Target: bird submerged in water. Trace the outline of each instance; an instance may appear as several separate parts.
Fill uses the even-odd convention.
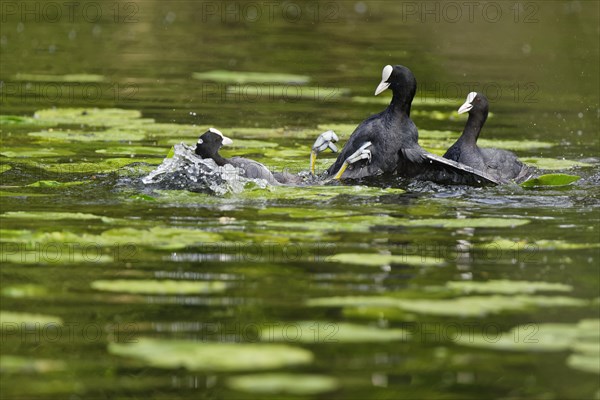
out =
[[[195,150],[195,153],[204,159],[212,159],[219,166],[223,166],[229,164],[239,169],[242,175],[247,178],[254,179],[265,179],[270,185],[291,184],[300,184],[302,180],[299,176],[287,173],[273,173],[264,165],[256,161],[246,158],[240,157],[224,158],[219,153],[220,148],[224,145],[230,145],[234,142],[229,138],[225,136],[218,130],[214,128],[211,128],[199,137]]]
[[[472,184],[492,183],[497,184],[501,182],[484,172],[427,152],[418,143],[418,131],[410,116],[411,105],[417,89],[417,82],[412,72],[407,67],[400,65],[386,65],[382,71],[382,79],[375,91],[375,96],[390,88],[393,94],[390,105],[383,111],[366,119],[354,131],[333,165],[328,168],[324,176],[336,179],[357,179],[385,174],[396,174],[404,177],[431,180],[439,183]],[[317,153],[329,147],[335,151],[329,144],[336,141],[337,137],[323,137],[327,132],[320,136],[315,143],[311,156],[311,170],[314,171],[314,161]]]
[[[462,134],[458,140],[450,147],[444,155],[445,158],[459,162],[485,172],[498,180],[505,182],[513,181],[519,183],[529,178],[533,173],[535,169],[522,163],[515,154],[509,151],[498,149],[481,148],[477,146],[477,141],[483,126],[487,120],[489,106],[487,98],[482,93],[470,92],[465,102],[458,110],[459,115],[468,111],[469,116]]]

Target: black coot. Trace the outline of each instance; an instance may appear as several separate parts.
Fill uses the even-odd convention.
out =
[[[239,169],[246,178],[255,179],[264,179],[271,185],[300,183],[301,179],[298,176],[286,173],[271,173],[267,167],[256,161],[241,157],[224,158],[219,153],[220,148],[224,145],[229,145],[233,143],[231,139],[225,136],[218,130],[214,128],[210,128],[209,130],[200,136],[195,149],[195,153],[201,157],[206,159],[210,158],[219,166],[223,166],[229,164]]]
[[[501,181],[510,181],[521,182],[529,178],[534,172],[533,168],[525,165],[511,152],[505,150],[481,148],[477,146],[477,141],[482,128],[487,119],[489,106],[487,98],[482,93],[472,92],[467,95],[466,102],[459,108],[458,113],[468,112],[469,116],[461,136],[447,151],[444,155],[445,158],[459,162],[482,171]]]
[[[388,65],[383,68],[382,79],[375,92],[375,96],[389,88],[393,94],[390,105],[382,112],[366,119],[354,131],[335,162],[327,171],[326,175],[339,179],[356,179],[390,173],[396,173],[401,176],[409,178],[425,179],[443,183],[475,184],[480,183],[500,183],[483,172],[425,151],[418,143],[418,131],[410,116],[411,105],[417,89],[417,82],[412,72],[407,67],[400,65],[393,66]]]

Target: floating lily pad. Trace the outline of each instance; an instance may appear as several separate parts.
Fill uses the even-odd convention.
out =
[[[120,228],[108,230],[97,236],[90,236],[90,240],[95,240],[102,244],[109,245],[113,243],[126,243],[159,249],[166,249],[170,250],[181,249],[195,244],[198,245],[206,243],[215,243],[223,239],[219,234],[215,233],[198,230],[179,228],[163,227],[153,227],[147,230],[143,230],[132,228]]]
[[[44,329],[48,324],[61,325],[64,323],[61,318],[54,316],[16,312],[6,311],[0,311],[0,329],[8,329],[19,328],[26,326],[28,330],[33,328],[38,329]]]
[[[114,108],[53,108],[36,111],[33,117],[44,123],[71,124],[81,124],[91,126],[105,126],[126,125],[134,121],[141,122],[141,112],[136,110],[130,110]],[[151,119],[142,121],[153,122]]]
[[[0,197],[34,197],[51,196],[48,194],[36,193],[18,192],[4,191],[0,191]]]
[[[527,188],[545,186],[563,186],[568,185],[580,179],[579,176],[564,174],[545,174],[528,180],[520,185]]]
[[[372,320],[404,321],[412,321],[415,319],[413,314],[408,313],[398,308],[391,307],[371,306],[360,306],[356,307],[343,307],[342,313],[345,318],[350,318]]]
[[[50,148],[32,147],[10,147],[4,149],[0,154],[6,157],[16,158],[23,157],[30,157],[34,158],[39,157],[51,157],[70,156],[76,154],[70,150]]]
[[[568,297],[528,296],[529,295],[507,296],[493,295],[495,296],[471,296],[437,300],[433,299],[405,299],[382,296],[353,296],[310,299],[307,304],[311,306],[342,307],[376,306],[381,307],[395,307],[412,313],[443,316],[478,317],[509,311],[515,312],[522,311],[537,307],[581,307],[590,304],[586,300]]]
[[[269,85],[259,86],[227,86],[227,93],[233,96],[242,96],[246,98],[267,101],[269,101],[274,98],[278,98],[285,99],[289,101],[293,101],[303,99],[307,100],[324,101],[336,99],[347,95],[351,92],[348,88],[330,87],[314,87],[293,85],[275,86]]]
[[[4,296],[14,298],[20,298],[37,297],[44,296],[48,294],[48,289],[44,286],[33,284],[23,284],[21,285],[9,286],[2,289],[0,293]],[[1,255],[0,258],[4,258]]]
[[[84,131],[58,130],[55,129],[28,133],[29,136],[36,137],[46,140],[53,140],[70,142],[74,141],[79,142],[98,142],[113,141],[117,142],[128,141],[140,141],[146,138],[144,133],[132,131],[119,131],[115,130],[107,131]],[[133,153],[125,153],[129,155]]]
[[[461,335],[455,339],[456,343],[463,345],[505,351],[527,351],[542,352],[572,350],[576,353],[571,355],[566,364],[573,368],[595,373],[600,373],[600,344],[600,320],[594,320],[583,320],[576,324],[561,324],[557,323],[535,324],[529,324],[514,327],[511,331],[492,335],[486,334],[475,334]]]
[[[402,329],[385,329],[349,323],[341,322],[309,321],[299,321],[297,322],[275,323],[262,330],[261,335],[261,339],[268,342],[279,341],[309,343],[336,343],[359,342],[382,342],[402,340],[408,340],[410,333]]]
[[[113,219],[106,217],[88,213],[62,212],[27,211],[13,211],[0,214],[0,217],[4,218],[15,219],[40,220],[48,220],[52,221],[57,220],[71,219],[76,220],[101,220],[106,223],[113,222]]]
[[[148,155],[157,155],[164,156],[168,153],[168,149],[160,147],[142,146],[124,146],[120,147],[113,147],[101,149],[96,150],[96,153],[103,154],[128,155],[141,155],[139,154]]]
[[[134,163],[144,163],[154,165],[161,164],[162,158],[111,158],[96,162],[84,162],[62,163],[47,164],[45,163],[36,163],[35,166],[50,172],[61,173],[106,173],[113,172]],[[140,173],[150,172],[138,167]]]
[[[549,148],[555,146],[555,144],[550,142],[546,142],[534,140],[515,140],[493,139],[479,139],[477,143],[482,148],[492,148],[510,150],[530,150],[544,148]]]
[[[400,224],[408,226],[437,226],[445,228],[492,228],[515,227],[524,225],[529,223],[530,221],[526,219],[506,218],[497,218],[489,217],[487,218],[474,218],[452,219],[445,219],[437,218],[423,219],[403,220]]]
[[[427,97],[417,96],[413,99],[412,106],[431,105],[455,106],[457,107],[461,104],[461,100],[457,99],[445,98]],[[390,103],[391,99],[385,96],[377,96],[369,97],[353,96],[351,99],[353,102],[367,104],[376,104],[387,105]],[[457,113],[453,110],[452,112]]]
[[[528,157],[526,158],[520,158],[524,163],[531,164],[538,168],[545,170],[560,170],[567,169],[575,167],[589,167],[593,164],[576,161],[563,159],[556,159],[540,157]]]
[[[212,70],[214,71],[200,72],[193,72],[192,77],[197,80],[221,82],[231,84],[236,83],[240,84],[249,83],[269,83],[292,84],[307,84],[310,80],[310,76],[283,73],[253,72],[230,71],[224,70]]]
[[[41,74],[17,73],[14,79],[18,81],[25,81],[48,82],[101,82],[105,81],[105,77],[101,75],[93,74],[87,74],[83,73],[79,74],[67,74],[61,75]]]
[[[11,247],[7,246],[8,251],[5,251],[0,257],[3,262],[8,262],[16,264],[33,264],[37,265],[58,264],[62,265],[75,264],[106,263],[113,262],[113,256],[106,254],[102,254],[102,249],[93,245],[91,247],[89,243],[72,242],[67,244],[54,243],[44,248],[35,247],[21,248],[13,250]]]
[[[168,280],[135,280],[130,279],[126,280],[99,280],[91,282],[91,287],[97,290],[114,292],[171,295],[215,293],[223,292],[226,288],[226,283],[219,281],[190,281]]]
[[[30,117],[25,116],[7,115],[0,115],[0,125],[10,126],[15,125],[13,126],[30,125],[36,125],[53,126],[56,124],[49,122],[43,122],[37,119]]]
[[[39,374],[62,371],[66,369],[66,364],[60,360],[40,359],[9,355],[4,355],[0,359],[0,373],[5,374],[25,373],[32,374]]]
[[[339,388],[339,382],[334,378],[322,375],[306,374],[274,373],[256,374],[237,376],[227,379],[226,383],[228,387],[235,390],[249,393],[267,395],[286,394],[293,395],[313,395],[330,392]]]
[[[481,282],[469,281],[452,281],[446,283],[446,287],[453,290],[457,290],[466,293],[492,293],[507,294],[534,293],[540,291],[553,291],[568,292],[573,290],[572,286],[560,283],[528,281],[495,280]]]
[[[357,186],[331,186],[326,185],[322,186],[304,186],[300,187],[280,186],[271,186],[267,189],[247,190],[239,195],[248,198],[283,198],[288,199],[325,200],[330,199],[340,195],[361,196],[365,197],[398,194],[406,193],[403,189],[395,188],[381,188],[355,185]],[[374,217],[363,217],[369,219],[374,222]],[[357,229],[363,229],[358,226]]]
[[[37,181],[31,184],[27,185],[27,187],[31,187],[52,188],[60,188],[67,187],[76,186],[84,184],[89,183],[89,181],[82,181],[62,182],[46,180],[40,180],[42,181]]]
[[[571,243],[560,240],[539,240],[535,241],[515,240],[511,240],[503,238],[495,238],[494,241],[477,245],[476,247],[480,248],[506,250],[523,251],[529,251],[534,252],[540,250],[574,250],[583,249],[600,248],[600,243]]]
[[[135,343],[109,343],[108,350],[111,354],[138,359],[146,365],[155,367],[176,369],[183,367],[189,370],[214,371],[221,372],[276,369],[290,366],[310,364],[313,360],[313,356],[310,351],[284,344],[257,344],[200,342],[185,340],[166,340],[147,338],[138,338]]]
[[[332,262],[337,262],[345,264],[349,264],[369,266],[382,266],[396,264],[400,265],[423,266],[439,266],[445,263],[443,259],[425,256],[407,255],[391,255],[367,253],[344,253],[340,254],[336,254],[327,258],[327,261]]]
[[[575,369],[582,371],[591,373],[600,374],[600,356],[595,355],[575,354],[571,354],[567,360],[567,364],[570,368]]]

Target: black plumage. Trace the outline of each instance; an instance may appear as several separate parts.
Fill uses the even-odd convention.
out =
[[[327,171],[327,176],[333,176],[343,165],[347,158],[367,142],[371,142],[371,158],[362,160],[350,165],[341,176],[342,179],[357,179],[366,177],[393,173],[404,177],[430,180],[442,183],[475,184],[489,183],[496,184],[501,183],[483,172],[425,151],[418,143],[418,130],[410,117],[411,105],[417,89],[417,82],[412,72],[407,67],[400,65],[393,66],[387,65],[382,72],[382,80],[375,93],[376,95],[388,88],[392,91],[393,95],[390,105],[382,112],[366,119],[354,131],[333,165]]]
[[[264,165],[256,161],[246,158],[240,157],[224,158],[219,153],[220,148],[225,144],[231,144],[232,140],[224,136],[221,132],[214,128],[210,128],[208,131],[201,135],[195,149],[195,153],[204,159],[213,159],[218,166],[222,166],[229,164],[239,169],[239,170],[244,177],[252,179],[263,179],[272,185],[300,183],[301,178],[295,175],[287,173],[273,173]]]
[[[477,143],[481,130],[487,119],[489,107],[488,99],[481,93],[472,92],[467,97],[467,101],[459,108],[459,113],[468,112],[469,116],[462,134],[458,140],[450,147],[444,155],[445,158],[456,161],[482,171],[503,182],[510,181],[521,182],[529,178],[533,173],[535,169],[522,163],[514,153],[500,149],[480,148]]]

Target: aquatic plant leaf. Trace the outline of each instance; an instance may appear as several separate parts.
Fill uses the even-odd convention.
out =
[[[12,169],[13,168],[9,165],[7,164],[3,164],[1,165],[0,166],[0,174],[1,174],[7,171]]]
[[[243,96],[257,101],[261,100],[268,101],[273,98],[281,98],[293,101],[301,99],[319,101],[324,101],[336,99],[346,96],[350,93],[350,89],[346,88],[332,87],[316,87],[293,85],[287,85],[283,86],[227,86],[227,93],[233,96]]]
[[[101,154],[132,155],[156,155],[163,156],[168,153],[167,149],[162,147],[142,146],[118,146],[114,147],[99,149],[94,152]]]
[[[360,306],[356,307],[345,307],[342,309],[342,313],[345,318],[373,320],[402,321],[411,321],[415,320],[414,314],[408,313],[398,308],[390,307],[368,306]]]
[[[54,82],[101,82],[105,81],[105,77],[101,75],[95,74],[88,74],[84,73],[76,74],[66,74],[62,75],[42,74],[19,73],[15,75],[14,79],[18,81]]]
[[[571,243],[560,240],[538,240],[534,241],[518,240],[511,240],[503,238],[495,238],[493,241],[481,244],[478,244],[474,247],[488,249],[492,250],[496,249],[501,250],[528,251],[533,252],[540,250],[571,250],[595,248],[600,248],[600,243]]]
[[[66,363],[60,360],[41,359],[3,354],[0,360],[0,373],[5,374],[21,374],[25,373],[32,374],[39,374],[63,371],[66,369]]]
[[[209,81],[222,82],[231,84],[236,83],[240,84],[249,83],[270,83],[293,84],[305,84],[310,81],[310,77],[303,75],[281,73],[259,72],[248,72],[219,70],[211,70],[213,71],[199,72],[194,72],[192,75],[193,78],[198,80]]]
[[[497,335],[481,334],[482,333],[458,336],[454,341],[461,345],[507,351],[530,351],[539,352],[573,350],[575,354],[570,355],[567,361],[567,365],[572,368],[594,373],[600,373],[600,320],[596,319],[578,321],[576,324],[553,323],[520,325],[513,328],[508,332],[502,332]]]
[[[577,335],[575,325],[565,324],[531,324],[515,327],[510,332],[498,333],[494,332],[491,340],[489,334],[482,334],[462,335],[454,340],[456,343],[467,346],[487,348],[509,351],[559,351],[568,350]]]
[[[51,157],[70,156],[76,154],[70,150],[50,148],[32,147],[5,147],[0,154],[6,157],[15,158],[20,158],[27,157],[31,158],[42,157]]]
[[[48,127],[56,125],[55,123],[41,121],[37,119],[30,117],[26,116],[6,115],[0,115],[0,125],[9,126],[36,125],[40,125]]]
[[[46,287],[41,285],[33,284],[24,284],[5,287],[0,292],[2,296],[14,298],[19,298],[38,297],[47,295],[50,290]]]
[[[431,226],[439,226],[445,228],[491,228],[514,227],[521,226],[529,223],[530,221],[526,219],[504,218],[483,217],[481,218],[447,219],[437,218],[421,219],[405,220],[401,220],[401,225],[422,227]]]
[[[560,283],[528,281],[496,280],[490,280],[481,282],[477,281],[451,281],[446,283],[446,287],[452,290],[457,290],[466,293],[494,293],[505,294],[534,293],[540,291],[553,291],[568,292],[573,290],[572,286]]]
[[[80,246],[73,247],[77,242],[71,242],[62,246],[57,243],[52,243],[52,245],[45,248],[35,247],[12,252],[10,246],[8,252],[4,252],[1,256],[2,261],[16,264],[63,265],[76,264],[105,263],[114,262],[113,256],[106,254],[101,254],[101,250],[94,246],[91,252],[89,244],[84,243]]]
[[[435,97],[429,97],[417,96],[413,99],[412,106],[437,105],[457,107],[460,106],[462,100],[458,99]],[[369,97],[353,96],[351,99],[353,102],[367,104],[374,104],[389,105],[391,99],[385,96],[381,97]],[[458,115],[454,109],[451,111],[457,115]],[[412,110],[411,113],[412,116]]]
[[[260,344],[199,342],[187,340],[170,340],[146,338],[141,337],[135,343],[110,343],[108,347],[109,353],[120,356],[135,358],[150,366],[175,369],[183,367],[193,371],[211,371],[224,372],[254,370],[266,370],[308,364],[313,361],[313,354],[307,350],[283,344]]]
[[[29,329],[42,329],[46,326],[51,324],[58,325],[62,325],[63,323],[62,319],[55,316],[7,311],[0,311],[0,329],[8,329],[21,328],[25,326]]]
[[[154,122],[151,119],[141,120],[141,112],[136,110],[130,110],[114,108],[52,108],[35,111],[34,118],[44,123],[68,124],[71,125],[80,124],[90,126],[111,126],[132,124],[134,121],[141,122]]]
[[[62,182],[46,180],[41,180],[25,186],[30,187],[53,188],[58,188],[76,186],[84,184],[91,182],[89,181],[82,181]]]
[[[111,218],[88,213],[64,212],[27,211],[13,211],[0,214],[0,217],[4,218],[15,219],[38,220],[48,220],[52,221],[57,220],[71,219],[76,220],[95,220],[93,219],[101,220],[106,223],[110,223],[115,221]]]
[[[589,167],[593,164],[576,161],[563,159],[556,159],[541,157],[527,157],[525,158],[521,158],[520,160],[525,163],[530,164],[540,169],[547,170],[556,170],[569,169],[575,167]]]
[[[18,192],[4,191],[0,191],[0,197],[34,197],[51,196],[50,194],[34,193]]]
[[[129,141],[140,141],[145,139],[146,135],[143,133],[132,131],[88,131],[60,130],[54,129],[28,133],[29,136],[35,137],[46,140],[52,140],[70,142],[74,141],[79,142],[108,142],[112,141],[116,142]],[[133,153],[125,153],[129,155]]]
[[[487,139],[483,138],[478,140],[477,144],[482,148],[492,148],[508,150],[516,150],[514,151],[523,150],[521,151],[528,150],[553,147],[557,144],[554,143],[534,140],[516,140],[494,139]]]
[[[34,166],[50,172],[59,173],[106,173],[113,172],[135,163],[142,163],[154,165],[157,165],[161,163],[162,158],[112,158],[94,162],[52,163],[54,164],[38,163],[33,164]],[[136,172],[145,173],[153,167],[144,168],[139,166],[135,166]]]
[[[580,179],[579,176],[564,174],[546,174],[527,180],[520,185],[527,188],[543,186],[561,186],[568,185]]]
[[[94,240],[106,245],[110,245],[116,243],[122,243],[135,244],[140,246],[171,250],[181,249],[195,244],[210,243],[214,243],[222,239],[220,234],[198,230],[179,228],[163,227],[157,226],[146,230],[131,228],[118,228],[105,231],[100,235],[96,236],[91,235],[89,240]]]
[[[274,395],[278,394],[303,395],[313,395],[330,392],[339,388],[339,384],[338,380],[332,377],[322,375],[308,374],[274,373],[266,373],[264,374],[256,374],[236,376],[227,379],[226,384],[230,389],[249,393]]]
[[[216,293],[223,292],[226,288],[226,283],[219,281],[192,281],[170,280],[139,280],[127,279],[125,280],[97,280],[92,282],[91,287],[97,290],[104,291],[130,293],[134,293],[171,295]]]
[[[571,354],[567,359],[567,364],[570,368],[582,371],[591,373],[600,374],[600,356],[595,355],[579,354]]]
[[[365,306],[396,307],[406,311],[421,314],[453,317],[482,317],[491,314],[509,311],[513,312],[522,311],[537,307],[581,307],[589,304],[587,300],[567,297],[530,296],[526,295],[510,296],[492,295],[494,296],[472,296],[443,299],[406,299],[381,296],[354,296],[311,299],[306,303],[310,306],[343,307],[351,306],[356,307]]]
[[[295,322],[275,323],[262,330],[261,335],[261,340],[269,342],[278,341],[291,342],[312,343],[383,342],[401,340],[407,340],[410,335],[406,330],[400,329],[385,329],[343,322],[309,321],[299,321]]]
[[[400,265],[423,266],[440,266],[445,264],[444,260],[439,258],[425,256],[407,255],[392,255],[368,253],[341,253],[328,257],[326,260],[330,262],[337,262],[347,264],[370,266],[382,266],[396,264]]]

